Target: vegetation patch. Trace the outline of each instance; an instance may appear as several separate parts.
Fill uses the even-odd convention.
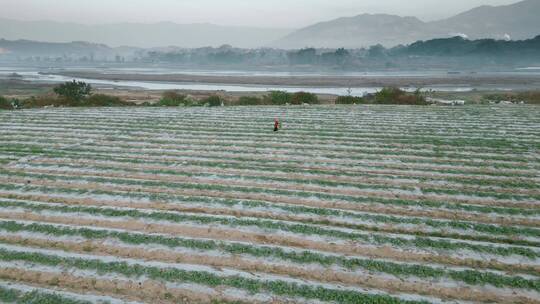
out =
[[[58,294],[45,292],[36,290],[26,292],[19,290],[0,286],[0,300],[2,303],[15,304],[91,304],[92,302],[70,298]]]
[[[520,103],[533,104],[540,105],[540,91],[528,91],[524,92],[514,92],[502,93],[488,94],[483,96],[483,100],[486,102],[497,103],[513,103],[517,104]]]
[[[9,110],[13,109],[12,103],[9,100],[2,96],[0,96],[0,109],[7,110]]]
[[[339,105],[346,105],[359,104],[366,103],[366,101],[364,98],[360,97],[353,96],[347,95],[349,96],[340,96],[336,99],[335,103]]]
[[[318,104],[319,102],[317,95],[312,93],[304,92],[295,92],[297,93],[292,94],[291,100],[291,104],[295,105],[312,104]]]
[[[424,96],[419,89],[412,93],[407,92],[399,88],[393,87],[386,87],[374,94],[366,96],[367,100],[371,103],[377,104],[398,105],[427,105],[429,104]]]

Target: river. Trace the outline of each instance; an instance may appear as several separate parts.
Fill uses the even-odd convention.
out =
[[[59,75],[43,74],[43,72],[52,73],[59,70],[18,67],[0,67],[0,74],[5,76],[14,73],[21,75],[23,80],[50,83],[59,83],[72,80],[83,81],[102,88],[115,88],[119,87],[136,89],[157,90],[186,90],[209,91],[250,92],[264,92],[274,90],[278,90],[290,92],[297,92],[302,91],[320,94],[345,95],[362,96],[368,93],[373,93],[381,89],[381,87],[305,87],[285,86],[216,84],[202,83],[175,83],[156,81],[118,81],[68,77]],[[244,71],[240,70],[202,70],[155,68],[91,68],[77,67],[72,70],[80,70],[98,71],[107,73],[144,74],[171,74],[235,76],[274,76],[278,77],[293,76],[318,76],[322,77],[329,76],[372,77],[435,77],[445,75],[449,72],[435,71],[421,72],[417,71],[407,72],[355,72],[333,73],[305,72]],[[475,87],[465,84],[461,85],[435,86],[424,87],[423,90],[430,90],[454,92],[464,92],[483,89],[504,91],[515,89],[515,87]],[[520,71],[504,72],[507,76],[528,74],[539,75],[540,71],[533,69],[525,69]],[[403,88],[411,92],[416,88]]]

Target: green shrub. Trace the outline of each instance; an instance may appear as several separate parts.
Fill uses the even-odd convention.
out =
[[[186,96],[175,91],[167,91],[163,93],[162,97],[158,103],[155,105],[158,106],[171,107],[185,105],[187,104]]]
[[[350,96],[338,96],[335,102],[337,104],[356,104],[365,103],[365,102],[364,98],[360,97]]]
[[[10,101],[9,101],[5,98],[1,96],[0,97],[0,109],[10,110],[14,108],[13,107]]]
[[[310,104],[317,104],[318,102],[318,98],[316,94],[305,92],[298,92],[293,94],[291,100],[291,104],[295,105]]]
[[[284,91],[270,91],[268,95],[264,98],[267,102],[268,104],[275,105],[281,105],[290,104],[292,101],[292,94],[289,93]]]
[[[379,104],[388,104],[411,105],[429,105],[422,93],[418,90],[413,93],[409,93],[399,88],[391,87],[385,87],[380,91],[374,94],[374,103]]]
[[[243,96],[241,97],[240,97],[237,103],[237,105],[245,106],[252,105],[262,105],[264,104],[264,100],[262,98],[250,96]]]
[[[217,95],[212,95],[202,100],[202,104],[206,104],[211,107],[217,107],[221,106],[223,101],[221,97]]]
[[[11,104],[14,109],[18,109],[22,107],[22,104],[20,100],[16,98],[14,98],[11,100]]]
[[[73,81],[64,83],[56,86],[54,89],[54,91],[57,95],[76,102],[80,101],[86,97],[91,94],[92,89],[91,85],[84,82],[73,80]]]
[[[118,97],[109,95],[101,94],[94,94],[77,105],[80,106],[89,106],[93,107],[106,106],[126,106],[130,104],[130,103],[123,101]]]

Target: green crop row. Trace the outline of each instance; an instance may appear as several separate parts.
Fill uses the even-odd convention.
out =
[[[8,304],[75,304],[93,304],[88,301],[78,300],[70,298],[53,293],[48,293],[41,291],[36,290],[28,292],[21,291],[16,289],[7,288],[0,285],[0,302]]]
[[[118,168],[113,166],[97,165],[80,166],[68,164],[62,164],[62,167],[87,170],[106,170],[124,173],[128,172],[154,174],[164,174],[177,176],[194,177],[208,177],[224,179],[238,179],[249,180],[257,182],[265,182],[267,181],[287,183],[292,185],[299,184],[304,184],[325,187],[345,187],[354,188],[362,190],[366,189],[371,190],[377,189],[382,190],[393,190],[414,191],[417,189],[411,186],[391,185],[383,183],[338,182],[327,179],[305,179],[243,174],[242,175],[209,173],[194,173],[170,170],[140,170],[128,168]],[[430,194],[461,195],[469,195],[479,197],[487,197],[499,199],[516,200],[540,200],[540,195],[534,195],[512,194],[495,192],[484,189],[478,189],[473,191],[461,189],[455,189],[435,188],[420,186],[419,188],[423,193]],[[35,165],[39,167],[57,167],[58,164],[48,165],[50,164],[39,164]]]
[[[265,146],[254,143],[246,143],[246,147],[255,148],[250,150],[250,153],[261,154],[267,153],[268,148],[280,153],[280,155],[297,156],[305,157],[311,155],[315,155],[330,158],[334,158],[343,159],[343,154],[347,154],[346,159],[356,160],[375,159],[380,159],[380,156],[395,156],[401,158],[419,157],[432,158],[431,163],[462,165],[471,164],[478,167],[487,167],[493,165],[503,168],[521,168],[525,169],[529,168],[530,163],[523,159],[510,157],[504,158],[500,156],[488,155],[482,155],[482,159],[486,161],[500,161],[494,164],[485,163],[472,159],[468,159],[469,155],[459,155],[459,153],[451,153],[437,149],[431,152],[416,152],[409,154],[404,152],[400,153],[392,146],[386,146],[374,145],[375,148],[369,148],[356,147],[351,149],[337,148],[331,149],[325,146],[314,147],[310,145],[302,149],[302,147],[295,147]],[[41,133],[45,136],[51,132],[24,132],[17,132],[18,137],[8,136],[0,137],[7,142],[13,138],[19,141],[29,138],[35,143],[51,144],[50,140],[46,141],[37,136]],[[153,137],[147,137],[144,142],[145,146],[141,148],[151,148],[156,146],[171,145],[186,145],[182,142],[166,141],[153,139]],[[136,148],[130,144],[134,142],[140,145],[141,138],[134,139],[124,138],[108,139],[108,141],[113,142],[115,147],[130,148]],[[218,147],[220,151],[226,151],[230,148],[237,147],[237,144],[218,142],[211,146]],[[76,141],[80,140],[80,137],[72,136],[63,136],[62,141],[69,139]],[[210,144],[201,141],[197,146],[203,148]],[[421,160],[409,159],[410,163],[421,163]],[[521,165],[511,164],[505,164],[509,161],[517,162]],[[312,148],[311,150],[302,152],[307,147]],[[171,149],[177,149],[180,147],[171,146]],[[256,148],[265,150],[257,152]],[[229,151],[237,151],[233,149]]]
[[[329,153],[321,153],[321,150],[313,151],[315,150],[305,151],[301,149],[291,154],[291,149],[275,149],[284,151],[279,151],[279,156],[292,158],[299,157],[323,157],[329,160],[346,160],[351,162],[371,160],[376,161],[381,161],[386,156],[398,156],[396,159],[408,164],[425,164],[428,162],[435,165],[460,166],[467,166],[473,168],[517,169],[527,170],[531,169],[532,162],[524,162],[519,165],[514,163],[510,164],[500,163],[488,163],[489,158],[482,161],[472,161],[461,158],[457,159],[438,159],[446,156],[439,154],[431,154],[426,157],[438,157],[431,159],[416,159],[410,157],[416,157],[421,155],[415,154],[411,155],[397,152],[388,152],[373,150],[362,150],[346,156]],[[196,149],[192,144],[187,148],[175,147],[158,151],[162,155],[174,156],[177,155],[168,151],[178,151],[178,149],[194,151],[209,151],[211,147],[221,153],[228,153],[241,155],[243,153],[235,149],[227,149],[226,146],[214,143],[208,144],[198,144]],[[114,145],[115,149],[129,150],[130,149],[141,149],[141,147],[131,145],[123,143],[118,143]],[[253,155],[267,156],[270,153],[266,150],[259,151],[250,149],[248,154]],[[158,155],[155,153],[145,152],[146,155]],[[151,145],[142,149],[154,149]]]
[[[290,297],[299,297],[324,301],[332,301],[345,304],[395,304],[399,303],[424,304],[428,302],[412,301],[406,301],[392,296],[361,293],[353,290],[333,289],[320,286],[301,284],[277,280],[272,281],[252,279],[239,276],[220,276],[206,271],[190,271],[173,268],[165,268],[153,266],[146,266],[139,264],[129,264],[125,262],[104,262],[100,260],[61,257],[50,255],[0,249],[0,259],[4,261],[22,261],[37,264],[56,267],[67,267],[84,270],[96,271],[100,273],[115,273],[134,278],[146,277],[152,279],[180,283],[194,283],[215,288],[221,286],[231,287],[247,291],[252,294],[269,292],[276,295]]]
[[[444,147],[444,149],[437,147],[428,152],[422,147],[409,146],[406,150],[421,150],[421,152],[415,152],[411,155],[425,157],[441,157],[459,160],[463,160],[471,157],[480,158],[484,160],[494,160],[506,162],[509,161],[527,163],[527,160],[517,156],[507,155],[509,151],[499,151],[500,155],[475,155],[463,154],[463,149],[450,149],[450,147]],[[358,153],[380,155],[396,155],[395,151],[388,151],[388,149],[397,149],[396,145],[375,143],[363,143],[363,146],[372,146],[376,148],[368,149],[354,145],[346,144],[347,148],[343,147],[328,147],[324,145],[315,145],[312,143],[301,146],[291,143],[296,146],[296,150],[300,148],[307,148],[313,150],[354,154]],[[186,142],[178,139],[172,139],[164,140],[150,136],[146,137],[138,135],[137,139],[125,138],[107,138],[108,141],[125,143],[134,142],[139,143],[143,142],[150,146],[154,145],[163,146],[177,143],[182,144]],[[33,141],[37,142],[50,143],[36,136],[42,133],[46,135],[50,133],[36,130],[31,132],[23,131],[16,132],[18,136],[28,134],[27,137],[33,138]],[[265,145],[255,142],[242,143],[243,146],[251,148],[259,148],[268,149],[269,145]],[[214,142],[221,147],[237,147],[239,143],[232,143],[225,141]],[[292,147],[271,146],[272,149],[285,152],[290,151]],[[62,132],[63,135],[62,140],[69,138],[79,141],[81,137],[75,136],[70,137]],[[87,135],[96,135],[102,133],[96,133],[88,132]],[[485,147],[479,151],[485,153]],[[520,152],[515,150],[511,152]]]
[[[304,138],[308,137],[321,140],[337,140],[356,141],[365,139],[390,140],[417,139],[418,138],[427,139],[440,138],[441,136],[436,133],[413,127],[400,131],[369,129],[363,128],[353,132],[350,128],[339,129],[331,131],[332,126],[330,124],[327,129],[323,130],[315,130],[307,128],[296,128],[288,131],[286,138],[289,139]],[[172,134],[177,136],[185,133],[192,134],[207,134],[219,136],[244,137],[266,136],[268,134],[264,128],[256,125],[251,125],[247,129],[232,123],[230,128],[222,128],[209,125],[205,122],[202,123],[195,121],[187,124],[177,125],[167,124],[163,127]],[[518,142],[523,139],[519,135],[531,135],[526,132],[513,131],[514,137],[509,138],[496,134],[476,130],[468,134],[465,132],[453,132],[450,129],[446,134],[453,139],[466,140],[474,140],[480,138],[486,140],[497,140],[503,142]],[[75,129],[83,131],[108,130],[107,127],[113,127],[120,132],[129,132],[133,130],[135,124],[123,125],[119,125],[114,123],[110,123],[106,126],[88,121],[83,124],[63,121],[48,124],[56,128],[60,127],[69,130]],[[159,124],[145,123],[136,124],[137,129],[149,133],[156,131],[160,132],[163,128]],[[40,121],[40,127],[48,125]]]
[[[312,169],[303,169],[297,168],[295,169],[284,167],[275,168],[267,166],[244,165],[240,163],[228,163],[224,160],[219,164],[212,162],[198,160],[194,160],[189,163],[194,166],[207,167],[215,167],[231,169],[248,170],[256,170],[261,172],[282,173],[296,173],[301,172],[305,174],[315,175],[319,174],[329,176],[329,179],[336,174],[331,171],[320,170]],[[443,180],[460,184],[466,183],[467,185],[494,186],[504,188],[511,188],[538,189],[540,188],[535,182],[519,179],[513,179],[499,180],[495,179],[477,178],[472,175],[465,179],[461,178],[446,176]],[[164,166],[168,166],[176,162],[162,160],[144,161],[133,160],[109,156],[108,158],[91,155],[85,155],[85,160],[102,160],[113,161],[121,163],[138,163],[155,164]],[[400,177],[391,174],[377,173],[364,173],[359,171],[354,173],[346,172],[340,172],[338,176],[356,177],[360,178],[364,177],[371,178],[376,177],[388,179],[396,179]],[[414,178],[414,180],[427,181],[433,180],[428,178],[414,175],[408,178]],[[76,154],[70,155],[64,153],[61,157],[68,157],[77,156]],[[73,158],[73,162],[77,162],[77,158]],[[435,177],[434,180],[440,180],[440,178]],[[55,157],[48,155],[51,159]]]
[[[484,284],[497,284],[501,286],[509,284],[519,284],[511,282],[521,282],[519,277],[512,278],[507,276],[495,275],[486,277],[484,272],[478,271],[456,271],[420,265],[395,263],[391,262],[334,255],[327,255],[310,251],[297,251],[285,250],[279,247],[260,246],[209,240],[193,239],[155,235],[83,228],[68,227],[34,223],[30,224],[24,224],[11,221],[7,222],[0,221],[0,229],[11,233],[26,232],[40,233],[57,236],[75,236],[93,240],[117,239],[127,244],[136,245],[146,245],[154,244],[166,246],[174,249],[180,247],[207,251],[211,250],[233,255],[246,255],[258,258],[275,258],[286,261],[303,264],[311,264],[316,263],[324,266],[337,265],[350,270],[361,269],[394,275],[398,277],[411,276],[426,278],[436,278],[449,277],[459,281],[470,282],[472,277],[482,278],[474,281],[473,285]],[[530,274],[538,274],[535,270],[531,269]]]
[[[309,225],[290,223],[286,222],[255,219],[209,216],[185,214],[176,212],[144,212],[132,209],[117,209],[98,207],[73,206],[42,204],[33,204],[21,202],[0,201],[0,207],[11,208],[18,207],[36,212],[49,211],[65,213],[84,213],[112,217],[130,217],[136,219],[166,221],[178,223],[190,222],[204,225],[217,224],[234,227],[256,227],[276,231],[285,231],[299,234],[332,237],[336,238],[381,245],[388,245],[411,248],[419,248],[442,249],[452,251],[465,249],[480,252],[505,256],[514,254],[534,258],[540,257],[540,253],[525,247],[505,247],[444,240],[419,237],[411,239],[374,234],[361,234]]]
[[[170,196],[158,194],[152,194],[151,199],[162,203],[173,204],[186,204],[193,203],[221,207],[247,209],[255,208],[259,211],[264,208],[271,212],[277,209],[295,214],[319,215],[325,217],[331,216],[352,218],[375,222],[368,224],[337,222],[332,222],[326,219],[305,218],[297,221],[291,219],[287,221],[319,225],[341,227],[365,231],[380,232],[397,234],[414,235],[420,237],[431,237],[455,239],[528,246],[536,246],[538,242],[523,240],[512,236],[520,233],[515,229],[529,229],[525,227],[519,228],[515,226],[501,226],[468,222],[437,220],[426,218],[414,218],[372,214],[356,213],[335,209],[311,207],[296,205],[273,204],[262,201],[185,196]],[[473,229],[478,232],[493,234],[507,232],[509,237],[494,237],[490,235],[482,235],[466,234],[462,232],[449,232],[444,228],[465,229]],[[379,228],[378,222],[419,225],[418,229],[407,229],[395,227]],[[105,194],[111,196],[125,195],[122,193],[99,190],[93,194]],[[422,231],[422,224],[440,229],[437,231]],[[21,199],[19,195],[8,195],[2,195],[6,199]],[[48,193],[52,193],[42,188],[38,188]],[[37,188],[24,187],[28,190]],[[54,198],[48,202],[55,202]],[[128,197],[133,198],[133,194]]]
[[[131,186],[165,187],[169,189],[181,189],[228,192],[233,191],[244,193],[253,193],[269,195],[279,195],[294,198],[310,199],[316,197],[321,200],[336,201],[336,200],[358,204],[377,204],[413,207],[442,208],[440,209],[461,210],[474,212],[489,213],[516,214],[531,216],[540,214],[540,209],[531,209],[487,206],[425,200],[415,200],[393,199],[375,197],[359,196],[353,196],[336,194],[302,191],[275,189],[270,189],[258,187],[236,186],[229,186],[213,184],[189,183],[141,180],[114,178],[90,177],[85,177],[85,181],[110,184],[115,183],[120,185]],[[18,176],[28,178],[32,177],[41,179],[58,180],[65,180],[74,181],[74,176],[64,176],[49,174],[38,174],[17,172],[0,170],[0,174],[6,174],[10,176]]]
[[[455,156],[456,159],[450,159],[444,154],[438,152],[430,153],[417,153],[406,155],[402,153],[390,151],[385,151],[369,149],[369,150],[346,152],[344,153],[352,153],[351,155],[347,155],[346,159],[363,161],[368,160],[380,160],[386,156],[401,156],[395,159],[402,159],[411,164],[424,164],[429,161],[430,164],[449,165],[462,165],[483,168],[522,169],[530,169],[533,164],[533,160],[527,161],[522,159],[513,163],[498,163],[480,162],[476,160],[468,160],[462,156]],[[344,159],[343,154],[335,154],[335,150],[328,150],[327,154],[322,153],[326,149],[319,149],[316,153],[312,150],[304,153],[302,149],[292,148],[295,153],[291,153],[291,148],[279,147],[272,147],[272,150],[279,151],[279,155],[283,156],[300,157],[312,156],[323,157],[331,159]],[[237,149],[226,149],[230,147],[236,148],[239,145],[214,143],[212,147],[217,149],[222,152],[227,152],[236,153]],[[153,149],[155,146],[148,144],[142,147],[129,145],[122,141],[122,143],[114,144],[115,148],[138,149]],[[44,147],[51,147],[51,140],[45,141],[37,138],[32,140],[32,144],[39,144]],[[270,152],[267,151],[268,147],[264,147],[256,146],[264,150],[258,151],[250,148],[250,154],[255,154],[266,155]],[[196,145],[201,149],[208,151],[208,145],[203,143]],[[410,157],[419,157],[417,156],[430,158],[429,160],[425,159],[415,159]],[[484,161],[489,161],[492,157],[486,156]],[[180,147],[172,147],[169,149],[180,149]],[[19,135],[17,141],[21,140]],[[446,159],[436,159],[444,157]],[[4,141],[8,143],[9,139]],[[167,153],[166,155],[175,155]],[[193,149],[192,145],[189,149]],[[364,155],[357,155],[361,153]],[[506,159],[503,161],[510,161]],[[518,162],[523,164],[516,164]]]
[[[534,173],[522,173],[518,174],[509,172],[497,171],[496,170],[487,172],[481,168],[474,169],[474,168],[464,171],[460,169],[449,169],[439,168],[435,169],[431,168],[415,168],[416,171],[424,171],[444,173],[463,174],[475,174],[485,176],[504,176],[515,177],[519,176],[528,177],[534,177]],[[92,152],[92,154],[109,153],[100,149],[96,149],[95,146],[82,148],[77,147],[58,149],[54,149],[55,154],[60,151],[72,153],[75,152],[87,153]],[[274,161],[244,156],[237,156],[235,157],[228,157],[224,160],[249,161],[253,161],[259,164],[266,164],[270,165],[276,163]],[[368,166],[363,164],[364,167],[375,169],[395,169],[399,170],[404,168],[402,165],[391,164],[381,165],[372,165]],[[153,155],[158,156],[177,156],[177,154],[169,152],[162,152],[153,153],[149,152],[144,154],[151,156]],[[299,162],[295,160],[283,160],[279,163],[293,165]],[[210,159],[223,159],[222,155],[215,156],[204,154],[204,157]],[[122,153],[127,155],[131,154],[139,156],[139,154],[131,153]],[[425,161],[418,161],[424,165]],[[351,165],[355,164],[351,161]],[[208,151],[206,148],[204,151]]]
[[[513,236],[525,236],[540,237],[540,229],[535,228],[512,226],[504,226],[461,221],[434,220],[428,218],[398,217],[386,215],[357,213],[334,209],[305,207],[307,206],[272,204],[260,201],[237,200],[199,197],[195,197],[179,196],[178,199],[184,203],[204,203],[210,205],[224,205],[229,207],[238,206],[253,208],[257,208],[278,209],[296,214],[314,214],[324,216],[328,216],[345,217],[359,219],[376,223],[409,224],[429,226],[433,228],[438,228],[443,230],[449,228],[463,230],[470,230],[481,233],[494,234]],[[496,238],[473,236],[467,238],[495,242],[502,242],[527,245],[527,242],[522,242],[518,239],[513,238],[507,240]],[[418,231],[417,235],[444,237],[453,237],[462,238],[467,236],[458,234],[435,232],[429,232],[422,233]],[[375,226],[356,224],[344,224],[340,226],[356,229],[369,230],[380,230]],[[330,225],[337,225],[324,221],[310,220],[311,223]],[[406,233],[411,234],[410,230],[393,229],[395,233]]]
[[[288,134],[308,136],[318,136],[342,138],[345,137],[353,138],[358,137],[363,138],[370,135],[374,137],[384,135],[391,136],[398,135],[397,132],[406,132],[410,135],[423,136],[435,136],[438,130],[437,128],[430,129],[428,125],[421,129],[410,126],[404,126],[396,130],[380,130],[376,124],[370,124],[365,121],[361,128],[353,128],[355,126],[339,127],[335,124],[327,124],[324,130],[315,130],[301,123],[292,130],[288,130]],[[189,119],[187,116],[184,120],[188,124],[172,124],[168,121],[164,122],[145,120],[140,120],[136,121],[136,126],[140,129],[148,132],[155,131],[160,131],[166,128],[169,132],[198,131],[202,131],[220,134],[225,128],[219,128],[212,124],[215,120],[207,121],[202,121],[198,118]],[[78,122],[70,120],[69,122],[64,119],[48,120],[40,120],[31,122],[40,126],[65,127],[70,130],[74,128],[85,130],[95,130],[104,129],[104,124],[121,131],[131,130],[135,124],[133,121],[120,122],[117,120],[108,120],[101,117],[100,121],[96,122],[88,119],[84,119]],[[259,135],[264,134],[264,129],[260,123],[265,123],[261,119],[259,124],[254,121],[247,122],[242,120],[233,121],[229,118],[225,121],[219,120],[220,123],[227,126],[226,130],[230,130],[238,134],[252,134]],[[498,138],[501,134],[490,129],[472,128],[456,130],[454,129],[447,130],[447,133],[454,136],[473,136]],[[529,135],[532,133],[517,129],[519,130],[509,130],[514,136]],[[11,121],[15,124],[26,124],[31,123],[28,121]]]
[[[229,154],[237,154],[233,156],[224,156],[222,151],[215,150],[201,149],[207,153],[202,154],[195,151],[192,154],[199,157],[204,156],[205,159],[229,160],[245,162],[254,162],[260,165],[274,165],[279,162],[280,166],[285,165],[292,166],[305,161],[292,159],[283,159],[279,161],[265,159],[264,154],[261,154],[261,158],[254,156],[244,155],[238,152]],[[487,171],[483,168],[477,168],[473,167],[466,170],[462,169],[428,168],[421,168],[411,168],[416,171],[458,174],[469,174],[485,176],[529,177],[536,177],[534,172],[527,173],[523,172],[519,173],[506,172],[499,170],[495,170]],[[348,164],[338,163],[333,163],[326,161],[324,165],[332,165],[345,167],[354,166],[359,166],[372,169],[384,169],[403,170],[404,166],[403,164],[368,165],[361,162],[356,163],[352,161]],[[83,147],[77,146],[75,147],[58,149],[55,151],[62,151],[71,153],[75,152],[91,154],[96,154],[105,153],[111,157],[110,150],[99,149],[94,146],[87,146]],[[144,156],[164,157],[162,156],[179,157],[178,153],[161,151],[159,152],[145,152]],[[123,155],[131,155],[140,157],[140,153],[136,152],[122,152]],[[210,155],[217,152],[221,153],[218,155]],[[427,162],[419,161],[419,163],[424,164]],[[308,159],[314,160],[314,158],[305,158]]]
[[[15,153],[22,153],[22,155],[33,154],[41,154],[50,157],[68,157],[79,156],[85,159],[102,160],[130,163],[148,163],[149,159],[137,159],[137,158],[107,154],[94,153],[90,154],[85,150],[75,151],[72,149],[68,151],[61,151],[57,149],[47,149],[39,146],[15,144],[0,146],[0,151]],[[237,169],[256,169],[263,172],[276,172],[295,173],[302,172],[306,174],[328,174],[332,175],[334,171],[306,168],[301,168],[293,166],[286,166],[280,163],[280,167],[276,167],[274,163],[254,163],[249,165],[236,162],[227,162],[227,159],[219,158],[220,162],[199,160],[199,159],[190,160],[191,165]],[[467,184],[472,184],[512,188],[519,187],[529,189],[539,189],[536,183],[527,181],[520,177],[513,174],[507,174],[503,172],[499,172],[493,176],[499,177],[504,176],[515,178],[512,180],[506,180],[502,181],[490,179],[485,173],[476,174],[469,172],[465,172],[453,170],[447,170],[442,172],[438,170],[441,173],[458,174],[465,174],[468,176],[466,180]],[[395,179],[395,175],[381,174],[365,174],[360,171],[356,172],[350,172],[342,171],[339,176],[358,177],[371,176],[375,175]],[[448,176],[443,179],[451,182],[462,183],[465,181],[461,178]],[[161,160],[151,160],[152,163],[166,165],[177,163],[173,161]],[[419,179],[426,179],[421,177],[415,177]],[[214,158],[205,157],[209,159],[216,159]],[[135,154],[131,153],[135,156],[140,156]]]
[[[540,229],[524,227],[494,225],[460,221],[444,221],[424,218],[404,217],[399,217],[376,214],[364,214],[325,208],[316,208],[301,206],[296,206],[272,204],[259,201],[253,201],[224,199],[197,197],[182,197],[182,202],[196,202],[208,204],[218,204],[232,206],[242,204],[243,207],[254,207],[259,208],[264,207],[270,209],[279,209],[297,214],[305,213],[328,216],[332,216],[354,218],[367,221],[402,224],[426,225],[435,228],[448,228],[464,230],[473,230],[478,232],[516,236],[527,236],[540,237]],[[160,170],[139,170],[127,168],[121,168],[120,172],[124,173],[165,174],[177,176],[196,177],[203,177],[236,178],[249,179],[249,176],[222,175],[209,173],[187,173],[174,171]],[[83,169],[98,170],[106,170],[113,171],[117,168],[106,166],[87,166]],[[72,169],[81,167],[66,164],[61,166]],[[287,179],[267,178],[276,181],[284,181]],[[306,184],[312,181],[305,180]],[[49,165],[52,167],[57,167],[57,165]],[[115,180],[105,179],[113,182]],[[127,179],[131,181],[134,179]]]

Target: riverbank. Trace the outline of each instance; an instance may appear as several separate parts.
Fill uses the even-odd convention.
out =
[[[142,88],[125,86],[117,86],[106,84],[92,84],[94,93],[114,97],[124,102],[135,105],[151,105],[159,103],[167,92],[174,92],[179,95],[185,96],[187,100],[204,100],[212,96],[217,96],[227,105],[237,105],[242,98],[253,100],[262,100],[270,93],[266,91],[249,91],[199,90],[151,90]],[[469,91],[424,91],[421,95],[431,99],[447,101],[462,101],[467,104],[497,103],[502,101],[533,103],[538,104],[540,100],[540,93],[536,90],[515,90],[511,91],[491,90],[471,90]],[[56,98],[53,89],[56,83],[37,82],[18,79],[6,79],[0,77],[0,95],[10,100],[14,99],[23,100],[36,97],[49,98]],[[319,104],[336,104],[338,97],[347,95],[327,94],[315,94]]]

